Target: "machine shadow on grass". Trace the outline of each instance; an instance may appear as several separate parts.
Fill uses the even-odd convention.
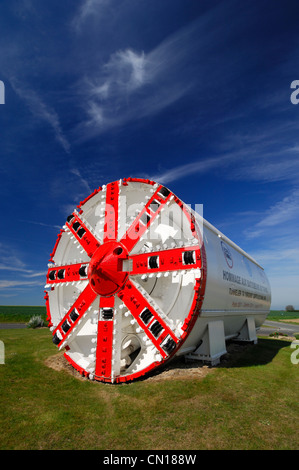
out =
[[[290,341],[286,341],[278,339],[262,338],[258,338],[257,344],[249,343],[244,344],[236,341],[227,343],[227,354],[224,355],[220,362],[219,367],[233,368],[234,367],[245,367],[265,365],[271,362],[279,352],[282,349],[290,346]]]
[[[165,366],[160,368],[156,373],[151,375],[151,377],[157,377],[162,376],[167,373],[175,378],[180,378],[184,371],[186,376],[190,374],[190,378],[193,378],[193,372],[197,370],[202,372],[203,377],[210,371],[220,368],[248,367],[270,364],[280,350],[286,347],[290,347],[291,342],[282,340],[266,338],[258,338],[258,344],[249,343],[245,343],[234,341],[228,341],[226,345],[227,349],[227,353],[221,357],[219,365],[211,366],[207,362],[192,360],[185,357],[178,357],[173,359],[170,363]]]

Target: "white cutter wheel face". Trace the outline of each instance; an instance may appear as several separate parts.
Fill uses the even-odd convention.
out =
[[[187,207],[167,188],[150,180],[129,178],[104,185],[87,197],[69,217],[59,235],[50,259],[45,295],[49,324],[53,337],[53,342],[61,349],[65,349],[64,356],[81,374],[97,381],[116,383],[129,381],[145,375],[162,365],[176,354],[192,329],[200,309],[205,287],[205,254],[199,231]]]

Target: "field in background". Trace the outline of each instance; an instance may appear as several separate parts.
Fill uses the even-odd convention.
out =
[[[277,321],[284,321],[296,319],[299,319],[299,312],[298,310],[293,312],[279,311],[271,311],[268,317],[267,318],[268,320]]]
[[[14,322],[27,323],[33,315],[40,315],[46,322],[46,306],[0,306],[0,322],[4,323],[8,322]]]
[[[0,322],[18,322],[27,323],[33,315],[39,315],[46,321],[46,306],[0,306]],[[286,321],[290,319],[299,319],[299,311],[292,312],[278,311],[272,310],[267,318],[268,320],[279,321]]]

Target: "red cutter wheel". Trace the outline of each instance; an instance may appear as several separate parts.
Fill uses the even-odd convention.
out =
[[[65,358],[85,376],[98,381],[116,383],[133,380],[154,370],[176,355],[192,329],[199,312],[205,286],[205,253],[195,221],[188,207],[167,188],[150,180],[129,178],[107,184],[94,192],[69,216],[59,235],[51,256],[47,276],[46,297],[49,325],[52,331],[54,344],[60,349],[65,349]]]

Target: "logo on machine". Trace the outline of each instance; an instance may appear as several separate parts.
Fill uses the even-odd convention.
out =
[[[227,245],[222,241],[221,240],[221,245],[224,256],[227,264],[230,269],[233,267],[233,260],[232,255]]]

